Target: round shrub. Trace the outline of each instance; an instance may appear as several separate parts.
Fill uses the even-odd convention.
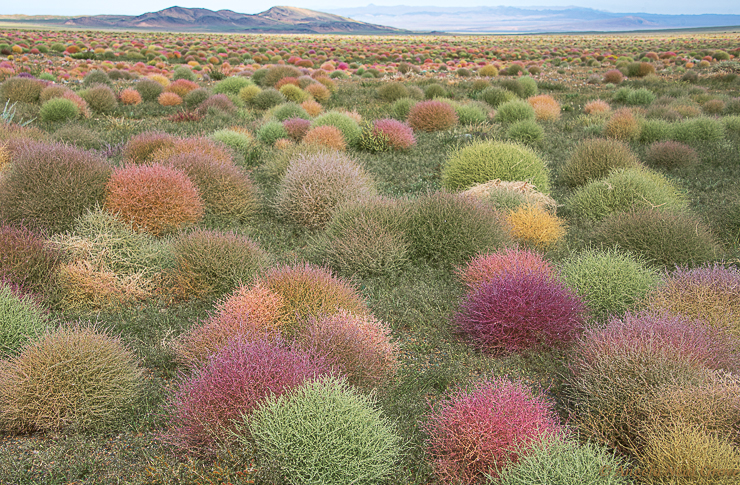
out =
[[[604,322],[611,316],[618,316],[633,309],[652,290],[657,286],[660,280],[657,271],[647,267],[630,254],[616,249],[588,249],[571,255],[561,264],[561,274],[564,282],[578,294],[590,311],[590,315],[598,322]]]
[[[176,67],[173,71],[172,78],[174,82],[181,79],[187,80],[193,82],[197,80],[196,74],[191,70],[189,66],[181,65]]]
[[[521,98],[528,98],[536,96],[538,93],[538,89],[536,81],[532,78],[528,76],[521,76],[516,81],[519,86],[518,92],[521,92]]]
[[[535,119],[542,121],[552,121],[560,118],[561,110],[560,104],[550,95],[539,95],[527,99],[527,101],[533,108],[535,112]]]
[[[380,99],[387,102],[393,102],[399,99],[409,97],[409,91],[403,83],[399,82],[390,82],[392,83],[387,83],[377,89],[377,94]]]
[[[481,285],[502,274],[509,272],[519,272],[519,271],[540,273],[544,275],[554,275],[554,268],[540,253],[530,250],[514,248],[507,248],[502,251],[475,256],[466,266],[457,269],[457,275],[470,291],[476,290]]]
[[[446,130],[456,124],[458,119],[454,109],[450,104],[441,101],[433,100],[419,102],[413,105],[410,109],[408,117],[408,122],[411,127],[416,130],[428,132],[433,132]]]
[[[260,339],[253,341],[237,337],[213,356],[200,368],[180,383],[171,404],[171,428],[166,435],[166,440],[184,450],[201,454],[215,454],[219,444],[227,443],[234,440],[232,433],[238,429],[238,421],[243,417],[248,417],[259,408],[260,404],[271,396],[278,396],[310,379],[326,374],[328,369],[323,360],[307,352],[290,348],[280,339],[268,340]]]
[[[96,85],[85,91],[83,97],[84,99],[92,110],[99,113],[106,113],[111,111],[117,107],[117,99],[111,88],[105,85]]]
[[[599,221],[614,213],[625,212],[635,209],[643,209],[654,208],[661,211],[675,211],[685,209],[687,205],[685,200],[675,185],[662,175],[647,169],[639,168],[627,168],[613,170],[606,178],[590,182],[576,190],[566,203],[566,207],[575,216],[593,221]]]
[[[549,185],[548,174],[545,162],[531,149],[515,143],[490,141],[481,141],[469,144],[453,152],[448,158],[442,169],[441,181],[444,187],[451,190],[459,190],[496,179],[507,181],[527,181],[535,185],[539,192],[549,193]]]
[[[69,100],[64,98],[54,98],[45,102],[42,106],[39,114],[42,121],[49,122],[57,122],[77,118],[80,114],[79,109],[76,104]]]
[[[506,136],[513,141],[526,144],[533,144],[541,141],[544,137],[544,131],[542,127],[537,124],[534,120],[522,120],[514,123],[507,129]]]
[[[638,256],[651,265],[670,268],[676,265],[696,266],[715,259],[720,249],[710,230],[695,216],[685,213],[676,213],[647,209],[625,213],[617,213],[608,217],[596,227],[592,239],[595,244],[600,244],[610,247],[615,245]]]
[[[382,387],[394,378],[398,365],[398,344],[391,339],[391,330],[386,324],[370,316],[356,316],[344,310],[340,310],[337,314],[311,317],[297,338],[300,346],[325,357],[334,370],[344,376],[350,384],[359,388],[369,390]]]
[[[112,82],[108,75],[105,71],[97,70],[93,70],[84,76],[82,84],[85,87],[89,87],[93,86],[97,84],[102,84],[112,86]]]
[[[495,66],[491,65],[486,65],[482,67],[477,71],[477,72],[479,76],[492,77],[498,76],[499,72],[497,68]]]
[[[408,253],[409,245],[405,240],[402,228],[408,212],[408,204],[399,200],[380,197],[344,203],[335,209],[322,237],[312,242],[314,248],[328,265],[340,274],[350,276],[369,276],[395,273],[408,263],[409,257]]]
[[[312,97],[307,93],[298,87],[292,84],[285,84],[279,88],[279,92],[288,100],[292,102],[299,103],[304,102]]]
[[[278,121],[269,121],[260,127],[257,131],[256,136],[259,141],[267,145],[273,145],[277,140],[288,137],[288,133],[282,123]]]
[[[382,141],[383,145],[392,150],[407,150],[416,145],[416,140],[413,134],[413,131],[409,125],[393,119],[386,118],[374,121],[372,127],[372,132],[375,137],[379,137]]]
[[[23,227],[0,225],[0,280],[32,292],[42,293],[53,284],[53,277],[62,257],[62,253],[45,239],[43,235]]]
[[[615,111],[606,123],[604,127],[604,134],[609,138],[625,141],[629,141],[638,139],[640,135],[640,123],[630,109],[624,108]]]
[[[111,174],[111,167],[103,158],[96,154],[58,143],[50,144],[35,142],[26,142],[14,151],[12,168],[0,178],[0,220],[15,224],[25,224],[32,228],[39,228],[54,232],[62,232],[71,229],[75,219],[96,204],[102,202],[105,194],[105,186]]]
[[[461,309],[455,317],[455,326],[472,340],[483,351],[493,354],[528,351],[541,345],[550,346],[561,346],[578,337],[584,325],[585,308],[580,298],[560,281],[544,272],[514,269],[493,276],[470,292],[461,305]]]
[[[594,139],[581,142],[575,149],[566,163],[561,174],[565,182],[571,187],[583,185],[591,180],[597,180],[607,176],[613,169],[638,167],[639,163],[637,158],[626,144],[616,140]]]
[[[666,140],[670,138],[672,127],[670,122],[660,119],[639,120],[640,128],[639,142],[644,143],[649,143]]]
[[[269,67],[263,77],[257,77],[254,81],[263,86],[274,86],[281,80],[286,77],[290,77],[297,78],[301,76],[301,71],[297,68],[293,66],[281,65]],[[255,78],[254,74],[252,78]]]
[[[647,106],[651,104],[656,98],[655,94],[651,91],[645,88],[641,88],[633,91],[630,91],[626,99],[626,104],[633,106]]]
[[[173,271],[173,278],[176,286],[182,295],[199,298],[218,298],[249,282],[268,265],[269,257],[258,245],[248,238],[231,233],[223,233],[205,230],[197,230],[181,236],[172,243],[172,248],[175,264]]]
[[[283,125],[289,137],[293,140],[297,142],[301,141],[309,130],[311,123],[308,119],[298,118],[290,118],[283,121]]]
[[[168,165],[172,158],[185,154],[198,156],[209,159],[212,164],[218,164],[226,166],[235,166],[230,151],[221,144],[207,137],[191,137],[189,138],[175,138],[172,145],[166,143],[153,152],[148,158],[149,162],[157,164]]]
[[[530,485],[537,483],[552,485],[629,485],[633,482],[626,476],[627,464],[622,458],[605,448],[587,442],[583,444],[558,436],[552,436],[543,439],[529,448],[528,453],[521,457],[516,465],[505,468],[499,475],[500,485]]]
[[[357,163],[348,157],[337,152],[301,155],[291,161],[278,189],[276,200],[276,206],[281,215],[290,222],[309,228],[320,228],[328,223],[334,210],[339,204],[351,200],[359,200],[374,195],[375,191],[372,179]]]
[[[430,100],[436,98],[443,98],[448,96],[447,91],[440,85],[435,83],[427,86],[424,90],[424,95],[426,99]]]
[[[686,143],[704,142],[702,141],[715,142],[720,141],[725,137],[724,127],[721,121],[717,119],[704,117],[698,117],[696,118],[683,120],[674,124],[671,137],[675,141]]]
[[[154,164],[149,166],[125,166],[115,170],[106,187],[105,208],[109,213],[116,215],[126,222],[132,224],[137,230],[149,232],[155,236],[159,236],[174,232],[198,221],[203,215],[203,203],[194,184],[183,171]]]
[[[506,220],[510,227],[511,234],[515,241],[526,247],[531,247],[543,251],[549,250],[559,243],[565,235],[566,230],[564,221],[547,210],[537,206],[527,204],[510,211],[506,216]]]
[[[232,115],[236,113],[237,109],[236,107],[229,97],[223,94],[218,94],[210,96],[199,104],[196,113],[201,116],[205,116],[211,114],[221,114]]]
[[[250,80],[240,76],[231,76],[218,82],[213,86],[212,91],[215,94],[230,94],[237,96],[242,88],[255,84]]]
[[[320,103],[326,103],[331,97],[331,90],[322,84],[320,83],[312,83],[307,86],[304,89],[307,94],[311,96]]]
[[[406,120],[408,118],[411,108],[418,102],[411,98],[401,98],[394,103],[391,108],[392,118],[402,121]]]
[[[595,115],[604,113],[608,113],[611,109],[608,103],[602,100],[598,99],[588,102],[584,107],[584,112],[587,114],[593,114]]]
[[[665,278],[664,282],[648,299],[648,306],[655,311],[672,315],[681,315],[706,322],[714,327],[721,328],[740,338],[740,270],[732,267],[724,267],[716,263],[692,269],[678,268]]]
[[[510,91],[496,86],[492,86],[483,90],[479,95],[479,99],[485,102],[491,106],[497,108],[504,103],[515,100],[518,97]]]
[[[254,97],[261,92],[263,92],[261,88],[255,85],[249,85],[239,90],[238,96],[243,102],[250,105]]]
[[[183,101],[188,109],[195,109],[199,107],[201,103],[202,103],[210,97],[210,93],[206,89],[202,88],[198,88],[189,92],[183,97]]]
[[[36,79],[20,77],[13,77],[6,80],[0,84],[0,99],[3,103],[8,102],[9,104],[20,103],[25,103],[30,104],[38,102],[42,91],[46,84]]]
[[[328,149],[336,151],[344,151],[347,145],[344,139],[342,132],[337,128],[333,126],[325,125],[327,126],[318,126],[310,129],[305,135],[302,140],[305,145],[309,145],[324,149]]]
[[[604,75],[603,82],[618,85],[624,80],[624,76],[620,70],[616,69],[612,69],[607,71]]]
[[[5,430],[22,432],[75,429],[79,430],[111,425],[138,397],[142,376],[133,353],[124,347],[120,340],[89,326],[77,326],[65,327],[52,333],[48,333],[27,345],[20,354],[3,363],[0,367],[0,422]]]
[[[180,106],[183,102],[182,98],[177,94],[173,92],[163,92],[157,99],[158,104],[165,107],[174,106]]]
[[[122,90],[119,97],[121,104],[127,106],[136,105],[140,104],[143,100],[139,92],[131,88],[127,88]]]
[[[500,472],[507,467],[514,466],[529,453],[542,440],[561,432],[556,416],[549,404],[535,394],[521,382],[514,382],[501,378],[482,381],[469,391],[459,389],[437,404],[422,427],[427,434],[426,451],[432,460],[432,465],[436,474],[444,484],[475,484],[487,477],[497,479]]]
[[[152,155],[162,149],[168,149],[176,147],[177,138],[167,133],[157,132],[142,132],[129,139],[122,149],[122,155],[124,160],[131,163],[141,164],[152,160]]]
[[[488,118],[487,111],[477,104],[456,104],[454,107],[456,113],[460,124],[465,125],[471,125],[486,122]]]
[[[522,100],[512,100],[504,103],[499,106],[493,121],[506,124],[509,124],[525,120],[534,120],[536,116],[534,108],[528,103]]]
[[[254,412],[245,427],[245,434],[250,434],[254,439],[258,452],[264,455],[267,461],[274,464],[283,478],[294,483],[318,483],[330,485],[383,483],[387,477],[397,472],[402,449],[401,439],[393,423],[382,415],[373,397],[362,394],[344,381],[333,378],[323,378],[295,388],[280,396],[271,396]],[[242,444],[250,442],[245,439]]]
[[[333,126],[341,131],[345,141],[349,146],[353,146],[359,141],[362,131],[357,121],[356,121],[345,113],[335,112],[329,112],[315,118],[311,125],[311,129],[322,126]]]
[[[711,369],[737,370],[738,362],[733,349],[736,343],[725,334],[684,317],[671,317],[628,313],[621,319],[614,319],[604,327],[587,330],[570,361],[570,373],[566,378],[565,395],[576,411],[572,421],[583,437],[611,447],[628,454],[638,454],[641,446],[640,435],[646,424],[646,415],[639,411],[639,407],[647,398],[657,395],[660,389],[668,385],[685,386],[703,381]]]
[[[209,138],[229,148],[233,152],[241,156],[245,161],[251,159],[254,146],[254,140],[249,132],[240,130],[238,131],[234,129],[221,129],[211,134]]]
[[[301,103],[300,106],[312,117],[318,116],[323,110],[323,107],[317,102],[313,100],[308,100]]]
[[[305,120],[311,119],[306,110],[296,103],[291,102],[289,103],[285,103],[279,106],[274,110],[273,114],[275,118],[279,121],[283,122],[289,119],[297,118],[301,118]]]
[[[256,107],[256,108],[265,110],[277,105],[284,103],[286,100],[285,96],[277,90],[269,88],[259,92],[252,97],[250,102],[252,106]]]
[[[4,357],[18,352],[22,347],[42,334],[46,327],[46,318],[42,310],[31,296],[25,295],[9,283],[0,280],[0,356]]]

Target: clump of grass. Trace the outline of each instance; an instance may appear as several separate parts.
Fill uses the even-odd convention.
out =
[[[533,120],[537,117],[534,108],[528,103],[526,101],[515,99],[504,103],[499,106],[494,117],[494,121],[505,124],[510,124],[527,120]]]
[[[128,140],[124,146],[122,151],[123,159],[131,163],[135,163],[140,164],[151,161],[153,154],[162,149],[168,149],[176,147],[177,138],[170,134],[159,132],[142,132]]]
[[[550,95],[539,95],[527,99],[527,102],[535,109],[535,118],[540,121],[552,121],[560,118],[561,110],[560,104]]]
[[[5,357],[16,353],[26,344],[43,334],[46,327],[46,316],[33,297],[24,294],[11,284],[0,280],[0,355]]]
[[[450,128],[458,122],[458,118],[453,107],[449,104],[438,100],[427,100],[415,104],[409,109],[408,118],[408,123],[413,129],[426,132],[433,132],[442,131]]]
[[[640,124],[638,120],[634,115],[630,109],[623,108],[615,111],[607,121],[604,127],[604,134],[609,138],[627,142],[638,139],[640,135]]]
[[[530,247],[542,251],[551,249],[561,242],[566,232],[565,222],[554,214],[540,207],[532,205],[522,205],[506,214],[506,220],[510,227],[511,234],[514,240],[526,247]]]
[[[4,225],[0,225],[0,268],[0,280],[10,283],[29,291],[42,294],[52,289],[55,272],[62,260],[62,252],[56,247],[48,242],[43,234],[26,228],[22,226],[18,227]]]
[[[591,180],[598,180],[608,175],[612,170],[620,168],[633,168],[639,165],[638,159],[626,144],[616,140],[593,139],[581,142],[575,149],[566,163],[562,170],[561,176],[568,185],[573,187],[583,185]]]
[[[498,276],[507,272],[528,271],[550,275],[554,273],[554,267],[539,253],[531,250],[512,248],[507,248],[500,251],[478,255],[465,265],[456,270],[458,277],[469,290],[473,291],[483,284]]]
[[[357,121],[352,118],[348,114],[336,111],[331,111],[317,117],[312,121],[311,128],[326,126],[331,126],[336,128],[341,132],[344,139],[348,146],[355,146],[359,141],[362,131]]]

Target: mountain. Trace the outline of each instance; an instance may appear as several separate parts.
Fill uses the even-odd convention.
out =
[[[716,14],[694,15],[669,15],[638,13],[615,13],[581,7],[537,7],[525,8],[498,6],[490,7],[378,6],[371,4],[365,7],[332,9],[330,12],[357,20],[404,28],[415,31],[441,31],[467,33],[499,32],[503,33],[530,32],[622,31],[688,28],[699,28],[740,25],[740,15],[720,15]]]
[[[156,12],[150,12],[138,16],[108,15],[57,18],[24,16],[23,22],[43,21],[45,25],[57,25],[101,29],[134,29],[191,32],[286,33],[331,33],[386,34],[405,33],[405,30],[362,22],[333,14],[329,14],[300,8],[280,6],[254,15],[238,13],[230,10],[213,11],[201,8],[184,8],[175,6]]]

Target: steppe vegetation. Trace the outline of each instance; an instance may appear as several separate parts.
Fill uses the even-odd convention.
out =
[[[740,39],[736,33],[596,36],[424,37],[259,36],[6,30],[0,33],[0,383],[0,484],[450,484],[732,484],[740,473]]]

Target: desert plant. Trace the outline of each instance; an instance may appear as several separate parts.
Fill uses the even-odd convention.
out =
[[[112,82],[110,78],[106,72],[101,70],[94,70],[87,73],[83,79],[82,85],[85,87],[89,87],[93,86],[97,84],[102,84],[112,86]]]
[[[326,125],[324,126],[317,126],[308,130],[302,140],[304,145],[308,145],[323,149],[338,151],[344,151],[347,146],[344,136],[340,130],[334,126]]]
[[[203,215],[203,203],[194,184],[183,171],[154,164],[149,166],[126,166],[116,169],[106,186],[105,209],[121,218],[124,222],[133,224],[137,229],[158,236],[177,231],[198,221]]]
[[[325,103],[330,100],[331,96],[331,90],[322,84],[320,83],[312,83],[304,88],[305,92],[316,100],[320,103]]]
[[[398,100],[394,102],[391,108],[392,117],[397,120],[404,121],[408,118],[411,108],[418,102],[410,97],[406,97]]]
[[[139,104],[144,100],[139,92],[132,88],[126,88],[120,92],[119,97],[121,104],[126,106],[137,105]]]
[[[101,113],[106,113],[111,111],[117,107],[117,99],[111,88],[106,85],[96,85],[84,91],[81,95],[91,109],[96,112]]]
[[[55,430],[82,429],[109,426],[129,407],[138,396],[142,378],[141,371],[132,352],[124,347],[120,340],[92,326],[76,324],[46,334],[28,344],[21,353],[0,365],[0,422],[5,430],[21,432]]]
[[[493,354],[528,351],[540,345],[551,346],[560,346],[577,338],[583,329],[586,313],[585,306],[575,293],[550,274],[515,267],[495,275],[469,292],[454,320],[455,327],[472,339],[475,345],[484,351]]]
[[[0,101],[8,102],[12,104],[19,103],[34,103],[38,102],[42,91],[45,87],[45,83],[36,79],[20,77],[13,77],[6,80],[0,84]]]
[[[440,192],[422,194],[408,203],[408,215],[403,222],[402,230],[409,247],[408,255],[412,261],[429,264],[440,267],[449,268],[456,266],[477,254],[498,249],[511,244],[511,239],[497,213],[483,203],[471,197]]]
[[[12,167],[0,180],[0,219],[15,224],[25,224],[32,228],[39,228],[54,232],[60,232],[71,229],[75,219],[97,203],[102,202],[105,194],[105,186],[111,174],[111,168],[107,161],[95,153],[82,150],[57,143],[49,144],[28,141],[14,150]]]
[[[533,144],[541,141],[544,137],[544,129],[533,120],[522,120],[511,124],[506,133],[507,138],[519,143],[528,144]]]
[[[638,139],[640,135],[640,126],[639,122],[630,109],[625,108],[615,111],[607,121],[604,130],[604,134],[609,138],[624,141],[629,141]]]
[[[311,95],[299,88],[299,87],[292,84],[285,84],[279,88],[279,92],[288,100],[292,102],[299,103],[303,102],[311,98]]]
[[[642,168],[628,168],[624,169],[616,169],[603,179],[589,182],[576,190],[566,203],[567,209],[575,216],[593,221],[599,221],[614,213],[625,212],[636,209],[646,209],[650,208],[662,211],[678,211],[686,208],[686,201],[676,186],[661,174]]]
[[[584,105],[584,112],[587,114],[593,114],[595,115],[604,113],[608,113],[611,109],[608,103],[602,100],[598,99],[589,102]]]
[[[651,91],[645,88],[641,88],[636,90],[630,91],[626,99],[626,104],[633,106],[646,106],[651,104],[656,98],[655,94]]]
[[[497,479],[500,472],[506,467],[513,466],[529,453],[536,444],[561,430],[551,406],[522,383],[501,378],[481,381],[470,390],[458,390],[451,393],[437,405],[427,417],[423,427],[428,436],[426,450],[431,459],[435,473],[444,484],[476,484],[487,476]]]
[[[158,97],[164,90],[163,86],[159,83],[151,79],[147,78],[142,78],[135,83],[134,88],[139,92],[141,96],[144,101],[155,101]]]
[[[275,108],[273,115],[278,121],[283,122],[286,120],[294,118],[301,118],[308,121],[310,117],[306,110],[299,105],[293,102],[288,102],[290,103],[285,103]]]
[[[232,100],[227,95],[221,94],[216,94],[208,97],[199,104],[196,111],[201,116],[205,116],[211,114],[221,114],[232,115],[236,113],[237,108]]]
[[[253,96],[250,101],[251,105],[259,109],[267,109],[285,102],[286,100],[285,96],[277,90],[270,88],[261,91]]]
[[[463,267],[458,268],[456,272],[461,281],[471,292],[491,279],[507,272],[529,271],[541,273],[547,275],[553,275],[554,267],[541,254],[531,250],[512,248],[507,248],[497,252],[483,254],[475,257]]]
[[[196,109],[205,101],[210,97],[210,92],[203,88],[199,88],[189,92],[183,97],[183,101],[188,109]]]
[[[57,141],[87,149],[100,149],[103,144],[100,134],[79,124],[72,123],[68,123],[61,126],[53,133],[53,138]]]
[[[311,123],[309,120],[301,118],[290,118],[283,121],[283,125],[289,137],[293,140],[298,142],[302,140],[310,128]]]
[[[648,143],[657,142],[669,139],[671,134],[672,126],[670,122],[660,119],[639,120],[640,128],[640,132],[639,141],[642,143]]]
[[[623,213],[616,213],[603,220],[596,228],[592,238],[593,243],[609,246],[616,245],[639,256],[651,265],[670,268],[676,265],[686,265],[695,266],[714,260],[720,249],[710,230],[694,216],[688,213],[678,213],[658,211],[654,209],[646,209]]]
[[[619,84],[623,81],[624,77],[621,71],[617,69],[611,69],[605,73],[603,79],[604,83]]]
[[[575,149],[566,163],[562,170],[561,176],[568,185],[573,187],[582,185],[591,180],[597,180],[606,176],[614,169],[635,167],[639,165],[639,161],[626,144],[616,140],[593,139],[581,142]]]
[[[550,95],[539,95],[527,99],[527,101],[534,109],[536,119],[542,121],[550,121],[560,119],[561,108],[559,103]]]
[[[713,118],[703,117],[683,120],[674,124],[671,137],[675,141],[686,143],[692,143],[705,141],[714,142],[720,141],[725,137],[724,127],[721,121]]]
[[[341,131],[345,141],[350,146],[354,146],[359,140],[362,131],[357,121],[356,121],[346,114],[334,111],[330,111],[317,117],[312,121],[311,128],[315,128],[321,126],[333,126]]]
[[[552,248],[560,243],[566,232],[565,222],[554,214],[538,206],[526,204],[511,211],[506,215],[506,220],[510,227],[512,237],[519,243],[526,247],[530,247],[544,251]]]
[[[215,94],[231,94],[236,96],[239,94],[240,90],[247,86],[255,84],[252,81],[246,78],[238,76],[231,76],[218,82],[213,86],[212,91]]]
[[[169,107],[172,106],[180,106],[183,102],[182,98],[177,94],[173,92],[164,92],[158,96],[157,101],[161,106]]]
[[[238,422],[241,417],[248,417],[259,408],[260,403],[272,396],[278,396],[301,384],[308,379],[312,379],[326,373],[328,369],[322,359],[305,351],[290,348],[280,339],[260,339],[252,341],[237,337],[212,357],[189,377],[182,379],[170,404],[171,414],[171,427],[163,438],[184,450],[198,454],[215,454],[218,445],[235,441],[232,433],[238,429]]]
[[[184,154],[194,154],[199,156],[203,159],[210,159],[211,164],[217,164],[225,166],[234,166],[234,162],[230,150],[223,145],[207,137],[191,137],[189,138],[175,138],[173,144],[166,142],[155,150],[148,156],[147,161],[153,164],[170,165],[172,159]]]
[[[335,207],[343,202],[355,199],[357,200],[374,195],[375,191],[373,181],[355,161],[338,152],[328,153],[319,152],[315,154],[302,155],[292,160],[280,185],[275,203],[280,213],[289,221],[299,225],[311,228],[323,227],[327,224]]]
[[[156,152],[164,148],[171,148],[175,147],[177,138],[170,134],[159,132],[142,132],[130,138],[124,146],[122,151],[123,159],[131,163],[135,163],[139,164],[151,161],[152,155]]]
[[[254,81],[263,86],[273,86],[286,77],[290,77],[297,78],[301,75],[301,71],[297,68],[293,66],[281,65],[269,67],[262,79]]]
[[[469,144],[451,153],[442,169],[442,185],[446,188],[452,190],[466,189],[476,184],[487,182],[496,179],[507,181],[530,181],[540,192],[549,193],[549,185],[548,174],[545,162],[532,150],[521,145],[508,142],[481,141]]]
[[[0,280],[0,356],[6,357],[14,354],[30,341],[42,335],[46,327],[46,316],[34,298],[21,292],[12,284]]]
[[[517,97],[515,94],[508,90],[493,86],[483,90],[480,94],[478,98],[495,108],[496,108],[505,103],[516,99]]]
[[[208,137],[213,140],[224,145],[240,156],[243,160],[250,160],[254,146],[254,140],[250,133],[242,130],[226,129],[222,129],[214,132]]]
[[[175,264],[173,277],[177,292],[190,297],[211,298],[219,298],[231,292],[241,285],[249,283],[254,277],[267,267],[268,255],[263,251],[249,238],[231,233],[223,233],[205,230],[197,230],[181,236],[172,243],[172,250]]]
[[[387,83],[377,89],[377,93],[378,97],[384,101],[389,102],[394,102],[401,98],[405,98],[409,96],[409,92],[407,88],[403,83],[399,82],[393,82],[391,83]]]
[[[44,293],[46,289],[50,289],[53,285],[53,277],[62,258],[62,253],[45,239],[44,235],[28,229],[22,226],[18,227],[0,225],[0,281],[5,281],[32,292]]]
[[[473,125],[486,122],[488,118],[488,111],[478,104],[471,103],[469,104],[454,104],[455,113],[457,114],[459,123],[463,125]]]
[[[406,150],[416,145],[416,141],[414,137],[413,132],[410,126],[406,124],[393,119],[386,118],[374,121],[372,127],[371,132],[373,135],[382,139],[383,145],[393,150]]]
[[[590,315],[598,322],[604,322],[611,316],[618,316],[633,309],[652,290],[657,286],[660,280],[657,271],[646,266],[630,254],[614,249],[601,250],[590,248],[568,257],[561,265],[563,281],[582,298],[590,311]]]
[[[176,67],[173,71],[172,78],[174,82],[180,79],[184,79],[193,82],[197,80],[196,74],[191,70],[189,66],[181,65]]]
[[[537,117],[534,109],[528,102],[521,100],[511,100],[499,105],[494,118],[494,121],[504,124],[510,124],[526,120],[533,120]]]
[[[256,136],[259,141],[267,145],[273,145],[278,139],[287,138],[288,134],[282,123],[278,121],[269,121],[261,126],[257,131]]]
[[[79,109],[76,104],[69,100],[64,98],[54,98],[45,102],[42,106],[39,115],[42,121],[49,122],[57,122],[77,118],[80,114]]]
[[[244,103],[251,104],[252,99],[263,90],[260,87],[255,85],[248,85],[240,90],[238,96]]]
[[[421,131],[430,132],[443,131],[455,125],[458,121],[457,115],[454,109],[450,104],[436,100],[430,100],[417,103],[410,108],[408,116],[408,123],[413,129]]]

